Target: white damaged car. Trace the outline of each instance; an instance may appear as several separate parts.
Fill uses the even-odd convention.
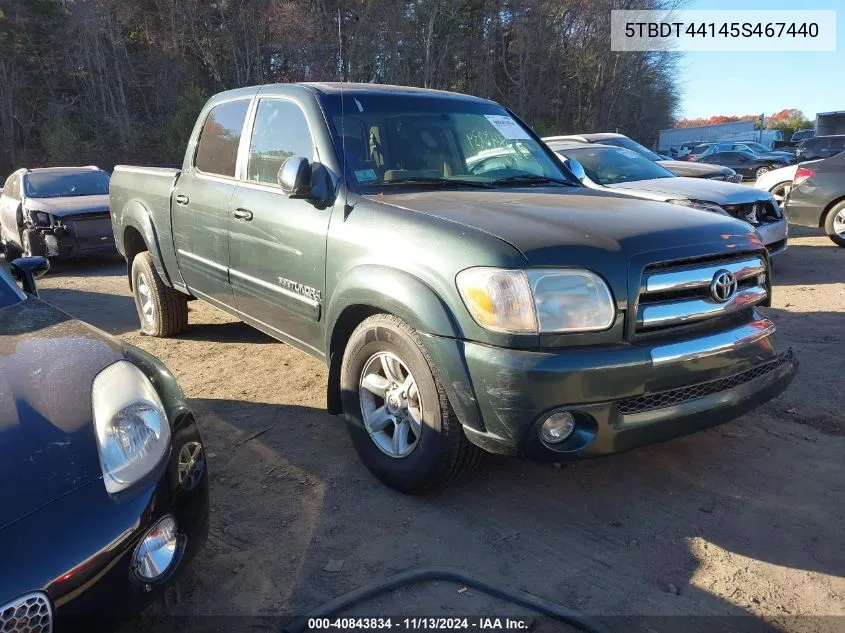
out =
[[[781,207],[770,192],[739,184],[696,178],[678,177],[663,167],[631,150],[610,145],[549,142],[549,146],[560,156],[566,166],[588,187],[633,197],[667,202],[729,215],[746,221],[757,231],[772,256],[786,251],[788,230],[786,220]]]

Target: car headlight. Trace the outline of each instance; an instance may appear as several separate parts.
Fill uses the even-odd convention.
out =
[[[615,319],[616,309],[610,289],[600,276],[585,270],[555,269],[533,269],[522,271],[480,267],[464,270],[456,276],[457,287],[468,310],[478,324],[491,331],[510,333],[551,333],[596,331],[608,329]]]
[[[24,214],[27,221],[34,226],[50,226],[51,222],[50,215],[44,212],[41,212],[25,209]]]
[[[713,202],[687,199],[671,199],[666,201],[666,202],[709,211],[728,215],[721,206]]]
[[[103,476],[106,488],[111,494],[124,490],[148,474],[159,465],[170,448],[170,428],[166,413],[157,392],[146,376],[134,365],[127,361],[119,361],[102,370],[94,379],[92,389],[92,401],[93,415]]]

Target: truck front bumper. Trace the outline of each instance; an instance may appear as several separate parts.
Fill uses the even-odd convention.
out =
[[[563,461],[613,453],[690,433],[734,419],[783,392],[798,368],[791,351],[777,353],[773,339],[774,325],[756,312],[754,321],[713,334],[685,340],[544,351],[509,350],[466,342],[464,353],[484,427],[480,429],[464,426],[469,439],[488,451],[522,456],[541,461]],[[577,429],[561,443],[550,444],[541,439],[540,428],[547,417],[560,410],[573,413]]]

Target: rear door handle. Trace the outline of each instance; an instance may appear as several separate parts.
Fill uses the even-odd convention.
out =
[[[189,198],[187,195],[181,194],[177,194],[179,195],[176,195],[174,200],[178,205],[185,206],[189,203]]]
[[[253,213],[247,209],[239,208],[233,212],[233,216],[237,219],[240,219],[246,221],[251,221],[253,218]]]

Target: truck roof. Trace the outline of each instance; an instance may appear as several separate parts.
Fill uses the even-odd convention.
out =
[[[469,101],[483,103],[495,103],[490,100],[460,93],[423,88],[404,86],[364,83],[332,82],[297,82],[293,83],[277,83],[236,89],[220,93],[211,98],[216,102],[239,96],[246,96],[258,93],[265,94],[281,94],[290,93],[291,89],[304,88],[318,94],[331,95],[337,95],[344,94],[356,96],[382,94],[424,96]]]

